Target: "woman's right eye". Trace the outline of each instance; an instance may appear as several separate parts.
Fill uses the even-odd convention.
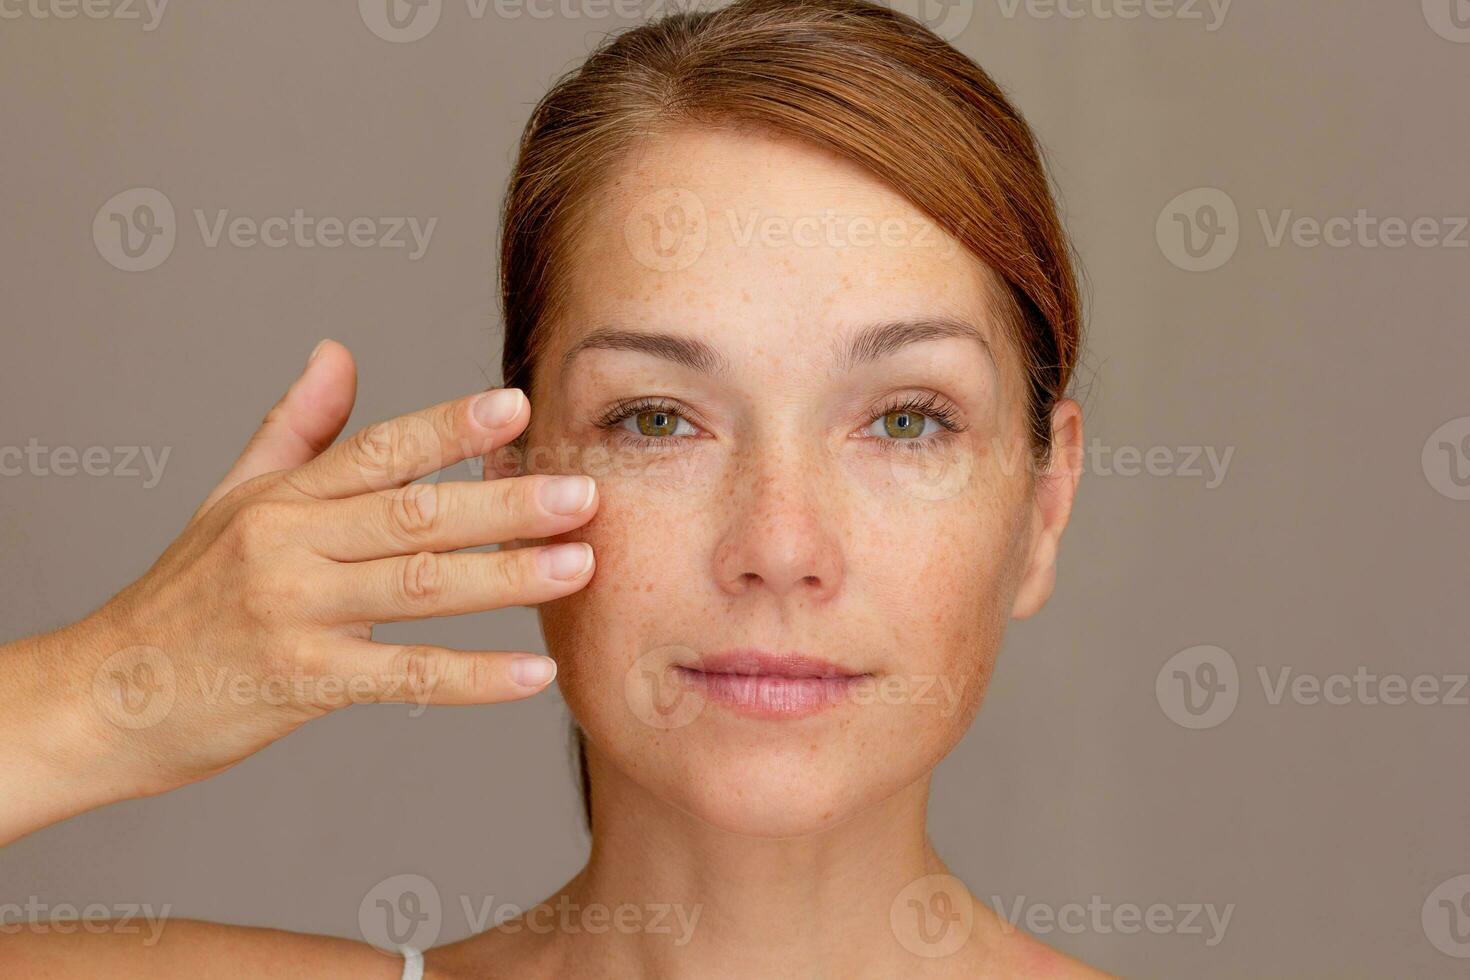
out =
[[[694,434],[694,428],[689,422],[674,412],[662,409],[639,411],[629,415],[621,421],[624,428],[646,438],[663,438],[677,436],[685,436]],[[630,429],[628,423],[633,423]]]
[[[675,405],[645,399],[617,404],[599,419],[599,425],[606,430],[620,429],[636,442],[665,442],[697,436],[700,430],[679,412]]]

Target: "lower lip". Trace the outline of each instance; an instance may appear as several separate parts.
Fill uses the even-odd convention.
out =
[[[675,669],[683,681],[702,694],[708,701],[725,705],[755,717],[788,718],[807,716],[826,710],[844,701],[855,685],[870,675],[853,675],[810,677],[792,677],[764,674],[713,673],[680,666]]]

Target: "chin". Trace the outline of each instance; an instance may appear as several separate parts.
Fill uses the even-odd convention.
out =
[[[961,719],[950,718],[942,726],[921,712],[870,705],[839,705],[814,715],[785,720],[754,716],[708,704],[699,718],[678,729],[656,733],[622,731],[622,744],[607,754],[610,762],[663,802],[721,831],[754,838],[781,839],[817,834],[837,827],[924,779],[964,732]]]
[[[789,838],[818,833],[840,824],[921,773],[901,774],[877,771],[863,763],[852,746],[841,741],[844,725],[778,724],[724,726],[711,719],[705,731],[689,733],[688,743],[680,747],[682,773],[676,783],[668,788],[671,803],[703,821],[726,832],[760,838]]]

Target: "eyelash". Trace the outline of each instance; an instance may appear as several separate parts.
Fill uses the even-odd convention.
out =
[[[963,432],[969,426],[959,423],[957,412],[949,402],[932,391],[921,396],[908,396],[871,412],[863,430],[888,414],[906,412],[918,414],[933,420],[945,431],[934,435],[903,439],[874,439],[889,448],[900,451],[923,451],[930,447],[922,444],[932,443],[948,434]],[[616,402],[595,421],[599,427],[610,431],[619,430],[622,422],[643,412],[662,412],[695,424],[680,407],[664,399],[653,397],[643,397]],[[689,437],[647,437],[624,430],[615,433],[632,445],[642,447],[664,446]]]
[[[662,412],[693,423],[679,407],[663,399],[651,397],[622,400],[614,404],[595,421],[598,426],[609,431],[618,430],[622,422],[629,418],[645,412]],[[638,447],[666,447],[677,440],[671,437],[648,437],[624,430],[614,432],[631,445]]]
[[[896,451],[919,452],[933,448],[932,444],[952,434],[964,431],[969,427],[959,422],[958,413],[950,403],[935,393],[929,392],[921,396],[909,396],[881,408],[872,414],[864,428],[889,414],[907,412],[922,415],[936,422],[944,431],[930,436],[924,436],[908,439],[876,439],[887,449]]]

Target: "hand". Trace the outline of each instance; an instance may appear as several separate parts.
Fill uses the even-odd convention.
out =
[[[586,476],[524,475],[474,482],[409,483],[458,461],[490,452],[514,439],[529,422],[529,403],[518,389],[493,390],[368,427],[333,446],[355,399],[355,371],[347,348],[325,341],[229,473],[151,570],[86,620],[69,629],[69,662],[59,664],[89,751],[59,761],[72,772],[90,767],[114,786],[110,798],[157,793],[218,773],[313,718],[352,702],[485,703],[523,698],[544,688],[555,674],[550,658],[515,652],[465,652],[425,645],[396,646],[371,640],[375,623],[451,615],[551,600],[580,589],[592,578],[591,546],[580,541],[466,554],[458,549],[491,543],[548,538],[582,526],[597,510],[596,484]]]

